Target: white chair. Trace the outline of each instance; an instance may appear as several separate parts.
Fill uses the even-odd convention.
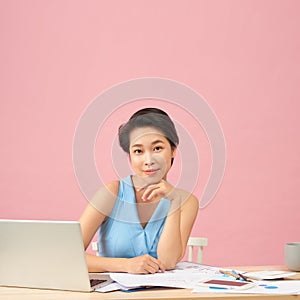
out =
[[[188,261],[191,262],[193,261],[193,253],[195,248],[197,248],[198,252],[196,256],[197,257],[196,262],[198,263],[202,263],[203,249],[203,247],[208,245],[208,238],[198,237],[190,237],[187,244],[188,250]]]
[[[92,250],[96,252],[96,256],[99,256],[99,254],[98,241],[93,241],[92,244]]]
[[[188,261],[191,262],[193,261],[193,253],[196,248],[197,248],[198,252],[196,256],[197,257],[196,262],[198,263],[202,263],[203,249],[203,247],[208,245],[208,238],[198,237],[190,237],[187,244],[188,250]],[[95,251],[96,251],[96,255],[99,256],[98,242],[97,241],[93,241],[95,242],[92,242],[92,250]]]

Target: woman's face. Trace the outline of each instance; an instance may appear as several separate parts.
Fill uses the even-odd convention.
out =
[[[132,167],[137,176],[141,177],[146,184],[152,184],[157,183],[163,179],[166,179],[167,174],[171,166],[171,159],[176,155],[176,149],[172,149],[172,148],[169,142],[161,132],[155,128],[151,127],[144,127],[140,128],[136,128],[130,132],[130,142],[129,151]]]

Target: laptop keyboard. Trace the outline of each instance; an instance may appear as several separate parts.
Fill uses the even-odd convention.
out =
[[[90,279],[90,283],[91,287],[93,287],[97,285],[107,281],[108,280],[102,279]]]

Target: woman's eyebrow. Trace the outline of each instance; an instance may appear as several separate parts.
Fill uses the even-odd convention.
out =
[[[163,140],[159,140],[159,139],[154,141],[150,144],[153,145],[160,143],[164,143],[164,141]],[[131,148],[136,147],[143,147],[143,144],[137,144],[139,143],[131,145]]]
[[[132,147],[130,148],[137,147],[142,147],[144,145],[140,144],[134,144],[130,146]]]
[[[151,143],[152,145],[160,143],[164,143],[164,141],[157,139],[159,140],[156,140]]]

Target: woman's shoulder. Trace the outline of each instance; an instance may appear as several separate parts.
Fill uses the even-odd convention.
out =
[[[180,196],[181,200],[181,206],[184,207],[190,207],[194,209],[199,207],[199,202],[197,197],[192,193],[185,190],[179,189]]]
[[[96,192],[92,198],[90,202],[90,204],[100,212],[106,216],[110,215],[111,212],[115,204],[117,197],[118,197],[119,181],[116,180],[108,183],[100,187]]]
[[[120,184],[120,180],[114,180],[116,181],[112,181],[106,184],[104,187],[105,188],[110,192],[117,197]]]
[[[98,192],[103,193],[103,191],[109,192],[113,197],[113,198],[117,198],[121,184],[122,185],[124,186],[124,183],[129,182],[130,186],[131,184],[131,178],[132,177],[128,176],[124,178],[122,178],[119,180],[115,180],[108,183],[99,188]]]

